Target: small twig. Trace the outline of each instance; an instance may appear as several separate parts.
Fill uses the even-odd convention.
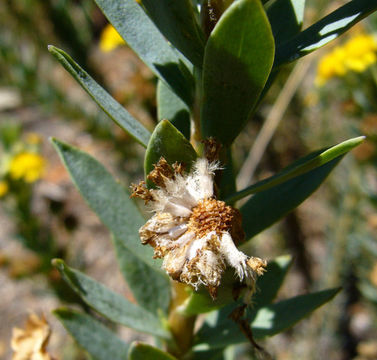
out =
[[[246,303],[234,309],[228,317],[235,322],[239,327],[241,331],[249,341],[254,348],[259,358],[265,360],[272,360],[271,356],[263,347],[256,343],[249,322],[244,317],[247,307]]]
[[[302,80],[307,72],[312,61],[312,57],[307,57],[296,65],[289,76],[281,92],[269,113],[240,171],[237,177],[237,188],[242,189],[250,184],[254,174],[254,172],[260,161],[264,153],[267,146],[275,132],[289,104],[297,90]]]

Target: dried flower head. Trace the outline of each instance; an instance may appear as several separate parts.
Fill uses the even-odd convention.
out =
[[[52,360],[52,357],[46,352],[46,348],[50,334],[50,328],[44,317],[40,318],[35,314],[30,314],[28,318],[24,329],[14,328],[11,342],[11,346],[14,352],[12,359],[15,360]]]
[[[148,180],[152,181],[157,185],[157,189],[146,189],[143,182],[133,187],[134,191],[132,196],[138,196],[145,200],[155,214],[139,231],[142,243],[151,245],[154,249],[154,258],[164,258],[163,267],[172,279],[191,285],[196,289],[201,285],[207,287],[211,296],[215,299],[218,286],[220,285],[221,277],[227,265],[233,267],[240,280],[245,282],[250,290],[249,294],[253,293],[257,276],[262,274],[265,268],[265,262],[258,258],[247,256],[236,248],[234,242],[239,242],[244,236],[241,224],[241,216],[238,210],[214,198],[213,174],[220,167],[217,162],[210,163],[207,159],[199,158],[193,165],[192,169],[188,174],[184,174],[182,167],[175,163],[172,168],[162,157],[148,176]]]

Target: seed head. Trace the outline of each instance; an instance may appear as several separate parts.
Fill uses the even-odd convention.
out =
[[[261,259],[247,256],[236,248],[234,241],[238,242],[243,239],[244,235],[241,224],[241,215],[239,211],[223,202],[214,198],[213,181],[214,172],[219,168],[218,162],[210,162],[206,159],[200,158],[193,164],[192,169],[188,174],[184,174],[182,166],[175,164],[171,167],[162,157],[147,177],[157,185],[157,189],[146,189],[144,183],[134,186],[133,196],[139,196],[147,202],[154,214],[139,231],[142,244],[148,244],[154,248],[154,258],[163,258],[163,267],[172,279],[192,286],[197,290],[201,284],[207,288],[212,297],[216,297],[217,289],[220,284],[222,275],[227,265],[233,267],[240,280],[245,282],[249,290],[248,297],[254,292],[256,278],[263,273],[266,263]]]

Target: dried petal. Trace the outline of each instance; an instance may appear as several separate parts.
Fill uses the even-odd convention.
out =
[[[14,328],[11,342],[11,346],[14,352],[12,359],[15,360],[52,360],[52,357],[46,352],[46,348],[50,334],[50,328],[44,317],[40,318],[35,314],[30,314],[28,318],[24,329]]]

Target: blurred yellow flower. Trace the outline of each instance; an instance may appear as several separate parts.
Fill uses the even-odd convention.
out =
[[[41,177],[44,170],[45,164],[45,160],[38,154],[30,152],[23,152],[18,154],[11,160],[9,172],[12,179],[18,180],[22,179],[26,182],[31,183],[37,180]]]
[[[7,194],[9,190],[9,187],[7,182],[5,181],[0,181],[0,198]]]
[[[99,45],[102,52],[109,52],[121,45],[122,45],[126,44],[115,28],[110,24],[108,24],[101,33]]]
[[[344,76],[348,71],[361,72],[365,71],[368,67],[377,61],[377,57],[376,53],[377,49],[377,43],[376,38],[372,35],[360,33],[350,39],[343,45],[337,47],[331,52],[322,57],[318,65],[317,71],[317,75],[315,82],[317,86],[322,86],[330,79],[337,76]]]
[[[27,133],[26,136],[26,142],[31,145],[35,145],[40,144],[42,140],[40,136],[36,133]]]

